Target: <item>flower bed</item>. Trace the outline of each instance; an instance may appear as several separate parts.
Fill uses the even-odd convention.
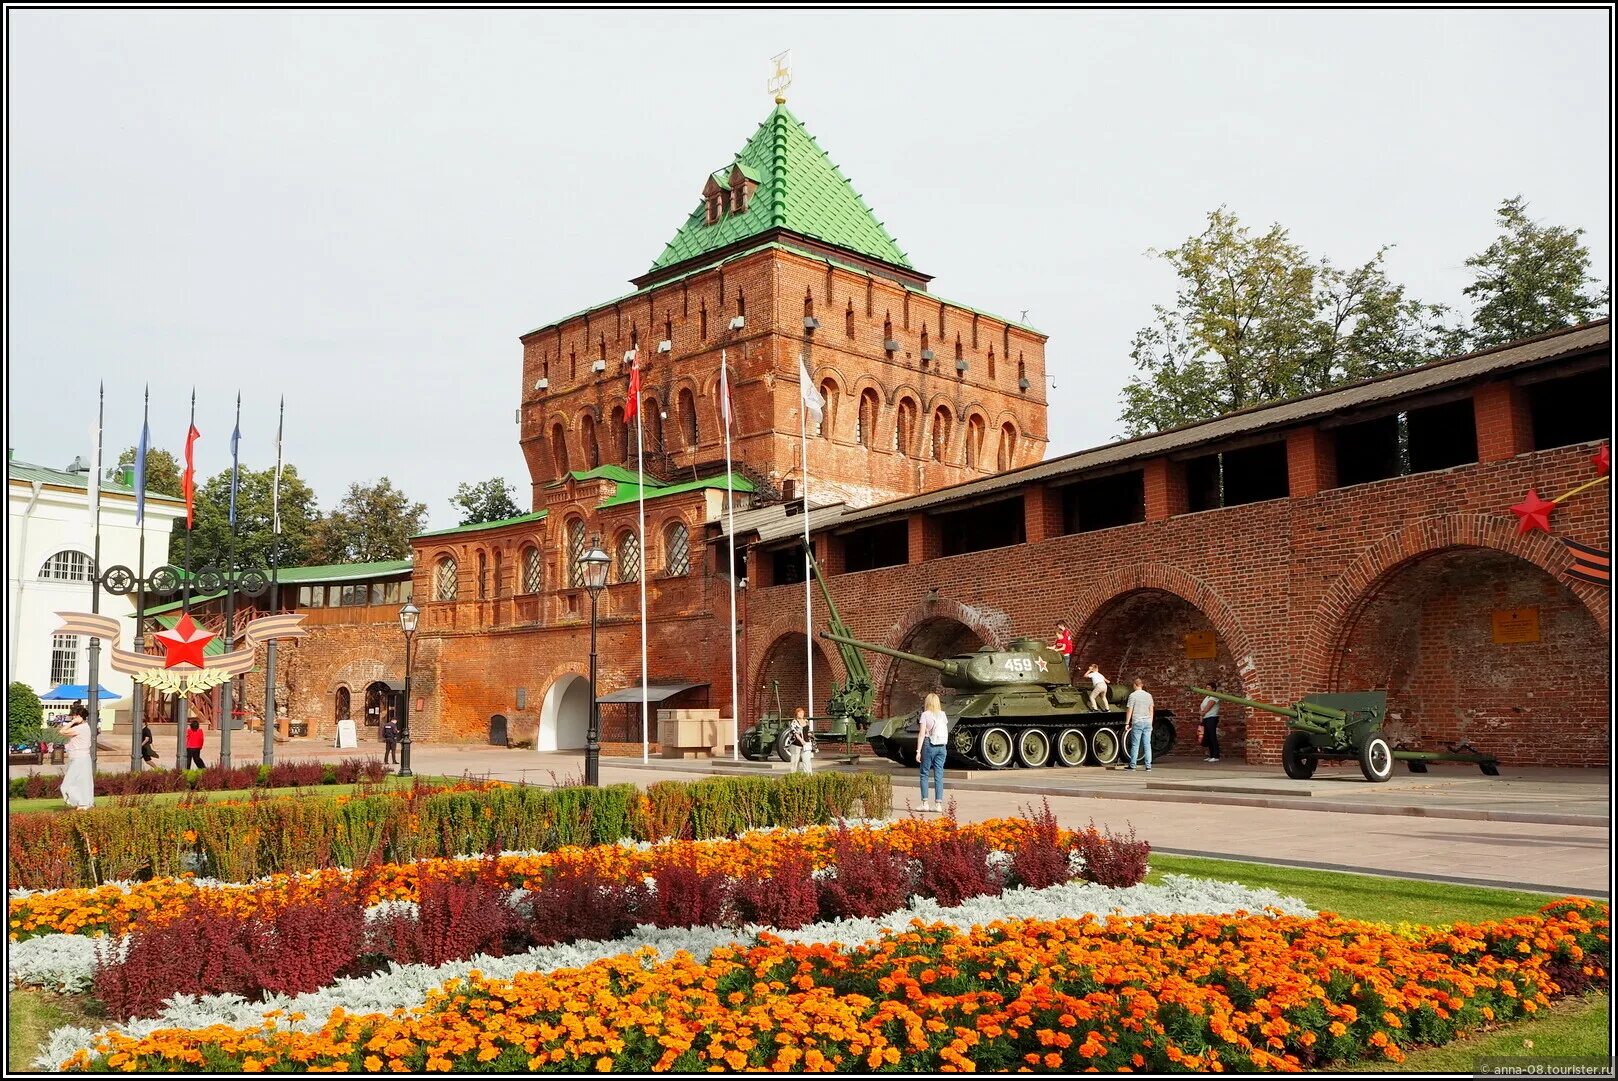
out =
[[[454,856],[462,853],[506,850],[539,852],[627,839],[698,838],[733,835],[747,829],[825,823],[859,814],[884,818],[891,808],[891,785],[886,775],[824,773],[782,778],[722,778],[653,784],[643,794],[632,785],[548,789],[507,785],[485,791],[437,794],[412,788],[401,798],[386,795],[265,801],[259,803],[101,807],[69,815],[50,812],[10,815],[8,835],[8,881],[34,890],[80,887],[145,877],[173,877],[195,869],[222,880],[248,882],[266,875]]]
[[[192,791],[218,791],[260,788],[306,787],[380,782],[389,771],[379,758],[350,758],[332,763],[311,760],[229,768],[216,766],[200,770],[143,769],[137,772],[99,773],[95,775],[95,795],[100,796],[144,795]],[[8,792],[11,799],[53,798],[59,795],[62,778],[59,774],[32,774],[10,780]]]
[[[1403,938],[1377,926],[1330,916],[1161,916],[1002,921],[967,932],[944,926],[912,928],[839,950],[763,936],[756,945],[717,948],[706,960],[620,955],[576,968],[493,979],[476,972],[447,983],[422,1006],[388,1016],[334,1010],[311,1032],[285,1029],[278,1017],[259,1024],[101,1034],[60,1064],[74,1070],[610,1071],[699,1070],[913,1071],[1042,1069],[1051,1071],[1294,1070],[1375,1054],[1397,1062],[1411,1044],[1443,1042],[1472,1027],[1536,1012],[1556,995],[1577,992],[1607,979],[1608,913],[1605,905],[1566,900],[1531,916]]]

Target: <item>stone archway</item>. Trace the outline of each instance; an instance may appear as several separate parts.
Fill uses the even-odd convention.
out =
[[[1370,581],[1348,607],[1327,648],[1324,689],[1336,691],[1381,690],[1388,692],[1388,731],[1394,742],[1440,750],[1447,743],[1468,743],[1508,764],[1550,766],[1607,764],[1610,726],[1608,636],[1581,597],[1537,562],[1493,546],[1448,545],[1400,561]]]
[[[542,752],[564,751],[584,748],[587,742],[591,703],[589,681],[582,676],[567,672],[552,682],[543,699],[535,742],[536,750]]]
[[[774,684],[779,683],[779,707],[788,717],[797,706],[808,705],[808,663],[805,633],[799,631],[780,634],[766,651],[757,672],[756,684],[752,689],[755,719],[775,713],[777,708],[777,695]],[[834,679],[833,669],[822,644],[814,643],[814,693],[816,701],[822,711],[831,692]]]
[[[877,685],[882,688],[878,701],[877,716],[888,717],[919,711],[926,694],[942,690],[941,674],[936,670],[895,658],[882,658],[887,662]],[[912,626],[895,648],[918,655],[940,659],[974,652],[988,644],[980,631],[952,616],[933,615]]]

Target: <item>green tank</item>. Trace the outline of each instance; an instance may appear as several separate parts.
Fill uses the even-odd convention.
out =
[[[878,653],[941,672],[942,689],[939,693],[949,724],[948,763],[958,768],[1072,767],[1090,763],[1109,766],[1122,758],[1124,707],[1130,688],[1123,684],[1110,684],[1104,709],[1091,709],[1088,687],[1073,686],[1066,657],[1045,643],[1030,637],[1013,639],[1005,649],[987,649],[940,660],[864,642],[842,634],[820,632],[822,637],[843,647]],[[920,704],[914,712],[874,723],[867,738],[877,753],[908,766],[916,766]],[[1172,711],[1161,709],[1154,711],[1153,757],[1168,754],[1175,736]]]

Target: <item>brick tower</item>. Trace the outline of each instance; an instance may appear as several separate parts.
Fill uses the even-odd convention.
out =
[[[736,419],[732,451],[740,469],[766,489],[788,494],[800,485],[800,361],[826,400],[823,423],[809,435],[811,500],[864,506],[999,472],[1041,459],[1047,442],[1043,334],[1021,324],[938,298],[852,186],[794,115],[781,102],[733,158],[701,176],[699,203],[646,273],[632,280],[634,292],[523,334],[521,439],[537,509],[542,490],[571,471],[617,463],[634,467],[634,433],[623,420],[633,350],[641,362],[646,469],[665,478],[709,475],[723,469],[723,438],[715,395],[722,355],[729,365]]]

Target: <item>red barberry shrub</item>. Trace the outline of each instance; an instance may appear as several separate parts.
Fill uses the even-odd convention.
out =
[[[696,927],[724,922],[728,914],[733,890],[727,877],[716,869],[704,871],[698,869],[693,851],[688,850],[684,856],[666,852],[653,862],[653,886],[645,919],[659,927]]]
[[[230,791],[251,789],[257,784],[258,766],[246,766],[247,767],[227,768],[215,767],[201,771],[196,780],[195,791]]]
[[[313,787],[323,783],[326,765],[317,761],[295,761],[273,764],[270,770],[268,780],[268,788]]]
[[[917,883],[917,892],[937,899],[941,905],[954,906],[971,897],[1001,894],[1003,887],[988,865],[989,845],[981,839],[952,828],[946,833],[924,839],[915,849],[914,856],[920,865]]]
[[[1036,812],[1030,807],[1023,808],[1023,815],[1030,823],[1012,852],[1012,878],[1018,885],[1033,889],[1042,889],[1070,880],[1070,851],[1061,841],[1060,828],[1047,800],[1042,800],[1042,809]]]
[[[437,965],[482,954],[504,956],[516,926],[516,916],[507,901],[508,891],[481,878],[470,881],[430,877],[420,887],[417,916],[395,915],[382,919],[372,933],[377,949],[397,962]]]
[[[817,888],[812,873],[812,863],[801,848],[795,846],[782,854],[772,872],[747,874],[734,884],[733,903],[737,921],[784,929],[795,929],[813,923],[819,911]]]
[[[844,823],[840,823],[831,840],[833,874],[822,879],[818,885],[819,911],[824,919],[872,917],[887,914],[903,906],[912,890],[907,857],[894,850],[881,836],[871,836],[864,842],[857,839]]]
[[[1137,839],[1132,825],[1126,834],[1116,834],[1109,830],[1098,830],[1093,821],[1089,829],[1080,833],[1076,847],[1085,862],[1081,874],[1085,880],[1114,889],[1137,885],[1144,879],[1148,869],[1150,846],[1149,842]]]
[[[357,781],[372,784],[380,783],[389,773],[389,768],[381,759],[371,758],[360,763]]]
[[[291,994],[313,991],[326,986],[352,966],[364,947],[365,929],[364,907],[359,894],[335,887],[324,894],[258,917],[247,933],[257,939],[252,968],[255,997],[265,992]]]
[[[174,921],[140,926],[132,931],[124,958],[115,960],[109,944],[100,944],[93,983],[94,994],[111,1016],[119,1020],[156,1015],[170,996],[183,993],[192,995],[230,993],[250,996],[255,988],[251,973],[258,936],[248,932],[248,921],[203,902],[191,902]]]
[[[593,863],[580,863],[555,868],[530,899],[529,941],[536,945],[548,945],[579,940],[604,940],[622,937],[636,926],[648,904],[647,889],[642,881],[625,882],[608,879]]]

